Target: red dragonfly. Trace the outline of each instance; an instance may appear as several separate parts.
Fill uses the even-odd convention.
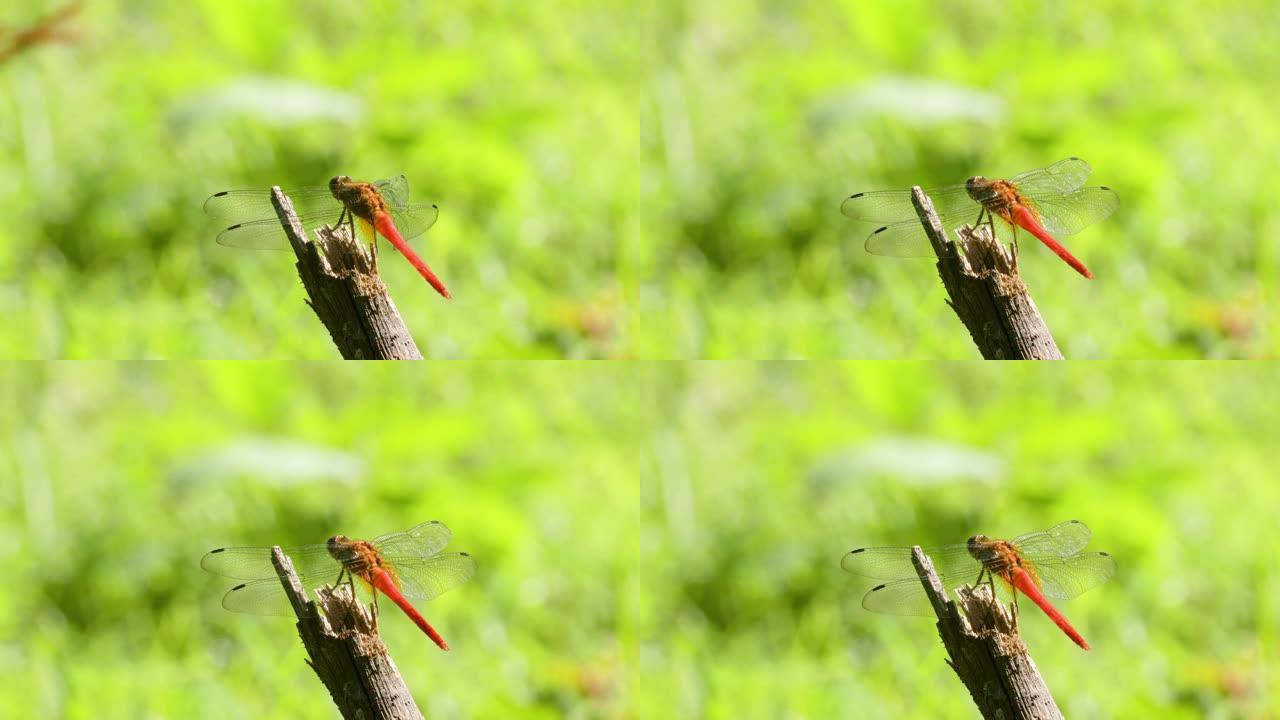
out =
[[[359,578],[376,603],[378,591],[385,595],[443,650],[449,650],[446,642],[407,599],[430,600],[464,583],[475,574],[475,561],[468,553],[440,553],[452,536],[443,522],[429,521],[406,531],[382,535],[371,541],[354,540],[343,535],[335,535],[325,543],[282,549],[289,556],[305,589]],[[235,586],[223,596],[222,607],[235,612],[266,615],[290,615],[292,609],[271,561],[271,547],[233,547],[212,550],[200,561],[203,569],[222,576],[250,581]]]
[[[985,219],[1000,218],[1012,229],[1015,243],[1018,227],[1030,232],[1084,277],[1093,278],[1092,273],[1053,237],[1074,234],[1112,214],[1120,203],[1114,191],[1106,186],[1084,187],[1092,169],[1083,159],[1072,157],[1043,168],[1016,175],[1006,180],[973,176],[965,183],[925,190],[945,228],[949,231],[967,223],[979,224]],[[841,213],[856,220],[889,223],[873,231],[865,243],[866,250],[873,254],[904,257],[931,257],[934,253],[915,212],[910,191],[878,191],[853,194],[842,203]]]
[[[346,222],[355,230],[357,220],[363,235],[369,238],[376,268],[376,236],[380,235],[389,241],[444,298],[452,297],[444,284],[414,251],[407,241],[421,235],[434,224],[438,216],[438,206],[428,203],[410,203],[407,179],[403,175],[371,183],[357,182],[344,174],[331,179],[329,185],[286,190],[305,231],[309,232],[325,224],[336,226]],[[225,228],[217,235],[217,242],[226,246],[277,249],[290,249],[272,204],[270,191],[233,191],[217,192],[205,201],[203,210]]]
[[[1025,595],[1080,647],[1088,651],[1091,647],[1047,598],[1067,601],[1107,581],[1116,572],[1114,558],[1106,552],[1081,552],[1090,539],[1090,530],[1082,522],[1071,520],[1039,532],[1024,534],[1010,541],[994,540],[985,535],[974,535],[964,544],[922,548],[931,560],[945,588],[949,591],[961,585],[988,581],[1002,600],[1015,599],[1019,592]],[[887,581],[872,588],[863,597],[863,607],[873,612],[904,615],[930,615],[934,613],[912,563],[910,548],[900,547],[857,548],[844,556],[840,565],[847,571],[864,577]]]

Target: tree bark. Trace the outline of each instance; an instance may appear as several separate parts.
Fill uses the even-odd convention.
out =
[[[965,685],[983,717],[992,720],[1062,720],[1062,715],[1016,631],[1014,615],[994,597],[989,586],[983,585],[976,588],[963,587],[957,590],[960,607],[948,597],[927,555],[917,545],[912,552],[913,563],[939,620],[937,626],[949,657],[948,663]]]
[[[938,271],[949,296],[948,303],[967,328],[984,359],[1026,359],[1059,360],[1064,358],[1018,274],[1016,245],[1004,246],[997,241],[988,225],[961,228],[959,246],[948,238],[944,228],[934,211],[931,201],[919,187],[912,187],[913,203],[938,258]]]
[[[308,663],[325,685],[343,717],[349,720],[422,720],[423,717],[376,632],[373,619],[366,607],[355,598],[348,584],[333,588],[326,586],[316,590],[319,604],[325,610],[322,616],[315,602],[310,601],[286,554],[277,546],[272,549],[273,563],[298,618],[297,628],[309,656]]]
[[[412,338],[379,276],[369,249],[355,238],[347,227],[321,228],[316,241],[306,235],[287,196],[277,187],[272,187],[272,202],[298,259],[297,269],[309,296],[308,303],[328,330],[343,359],[422,359],[422,355]]]

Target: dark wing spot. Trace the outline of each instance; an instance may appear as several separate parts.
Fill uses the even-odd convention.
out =
[[[246,587],[248,583],[242,583],[232,588],[229,592],[234,592],[242,589]]]
[[[888,585],[886,584],[882,584],[872,588],[870,592],[875,592],[883,589]]]

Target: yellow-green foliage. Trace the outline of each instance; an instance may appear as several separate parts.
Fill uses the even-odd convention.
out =
[[[1034,241],[1023,244],[1022,265],[1034,296],[1068,357],[1257,357],[1277,352],[1276,300],[1280,132],[1276,2],[1132,2],[676,2],[322,2],[206,0],[159,2],[89,3],[73,23],[83,37],[73,48],[38,46],[0,67],[0,292],[5,318],[0,354],[9,357],[335,357],[328,338],[303,302],[290,255],[219,248],[199,209],[204,197],[220,188],[323,183],[337,171],[369,179],[406,172],[417,198],[440,204],[440,220],[419,246],[457,298],[444,303],[386,247],[383,268],[400,309],[428,355],[482,357],[974,357],[972,344],[945,305],[931,263],[869,256],[860,249],[867,231],[838,214],[840,200],[853,191],[959,182],[970,174],[1006,175],[1079,154],[1122,199],[1117,215],[1065,242],[1098,276],[1087,283]],[[37,11],[18,4],[0,11],[0,23],[13,28],[35,20]]]
[[[480,365],[431,371],[275,364],[251,365],[33,367],[7,372],[0,423],[0,554],[10,589],[0,594],[0,641],[7,681],[0,684],[0,717],[333,717],[330,699],[305,664],[291,619],[232,615],[218,605],[229,581],[200,571],[201,554],[220,545],[320,542],[338,532],[361,538],[439,518],[452,528],[452,549],[474,553],[479,569],[473,581],[420,607],[455,649],[443,654],[400,614],[383,611],[382,632],[412,691],[430,718],[670,717],[675,718],[973,718],[973,705],[945,662],[932,620],[867,614],[858,603],[868,583],[839,569],[842,554],[863,545],[959,542],[978,531],[1002,538],[1076,517],[1094,529],[1092,548],[1114,553],[1119,571],[1111,582],[1061,607],[1095,649],[1083,653],[1043,616],[1023,609],[1022,634],[1067,717],[1271,717],[1277,712],[1278,557],[1275,368],[1236,365],[1034,366],[922,365]]]

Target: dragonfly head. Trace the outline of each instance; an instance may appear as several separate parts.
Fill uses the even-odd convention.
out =
[[[977,559],[981,559],[982,555],[986,554],[988,548],[992,540],[987,536],[980,533],[969,538],[967,543],[968,549],[970,554]]]
[[[329,183],[329,188],[331,192],[335,192],[339,188],[353,182],[349,176],[339,175],[332,178]]]
[[[340,553],[345,553],[351,543],[350,538],[344,535],[334,535],[327,542],[327,548],[330,554],[341,561]]]

